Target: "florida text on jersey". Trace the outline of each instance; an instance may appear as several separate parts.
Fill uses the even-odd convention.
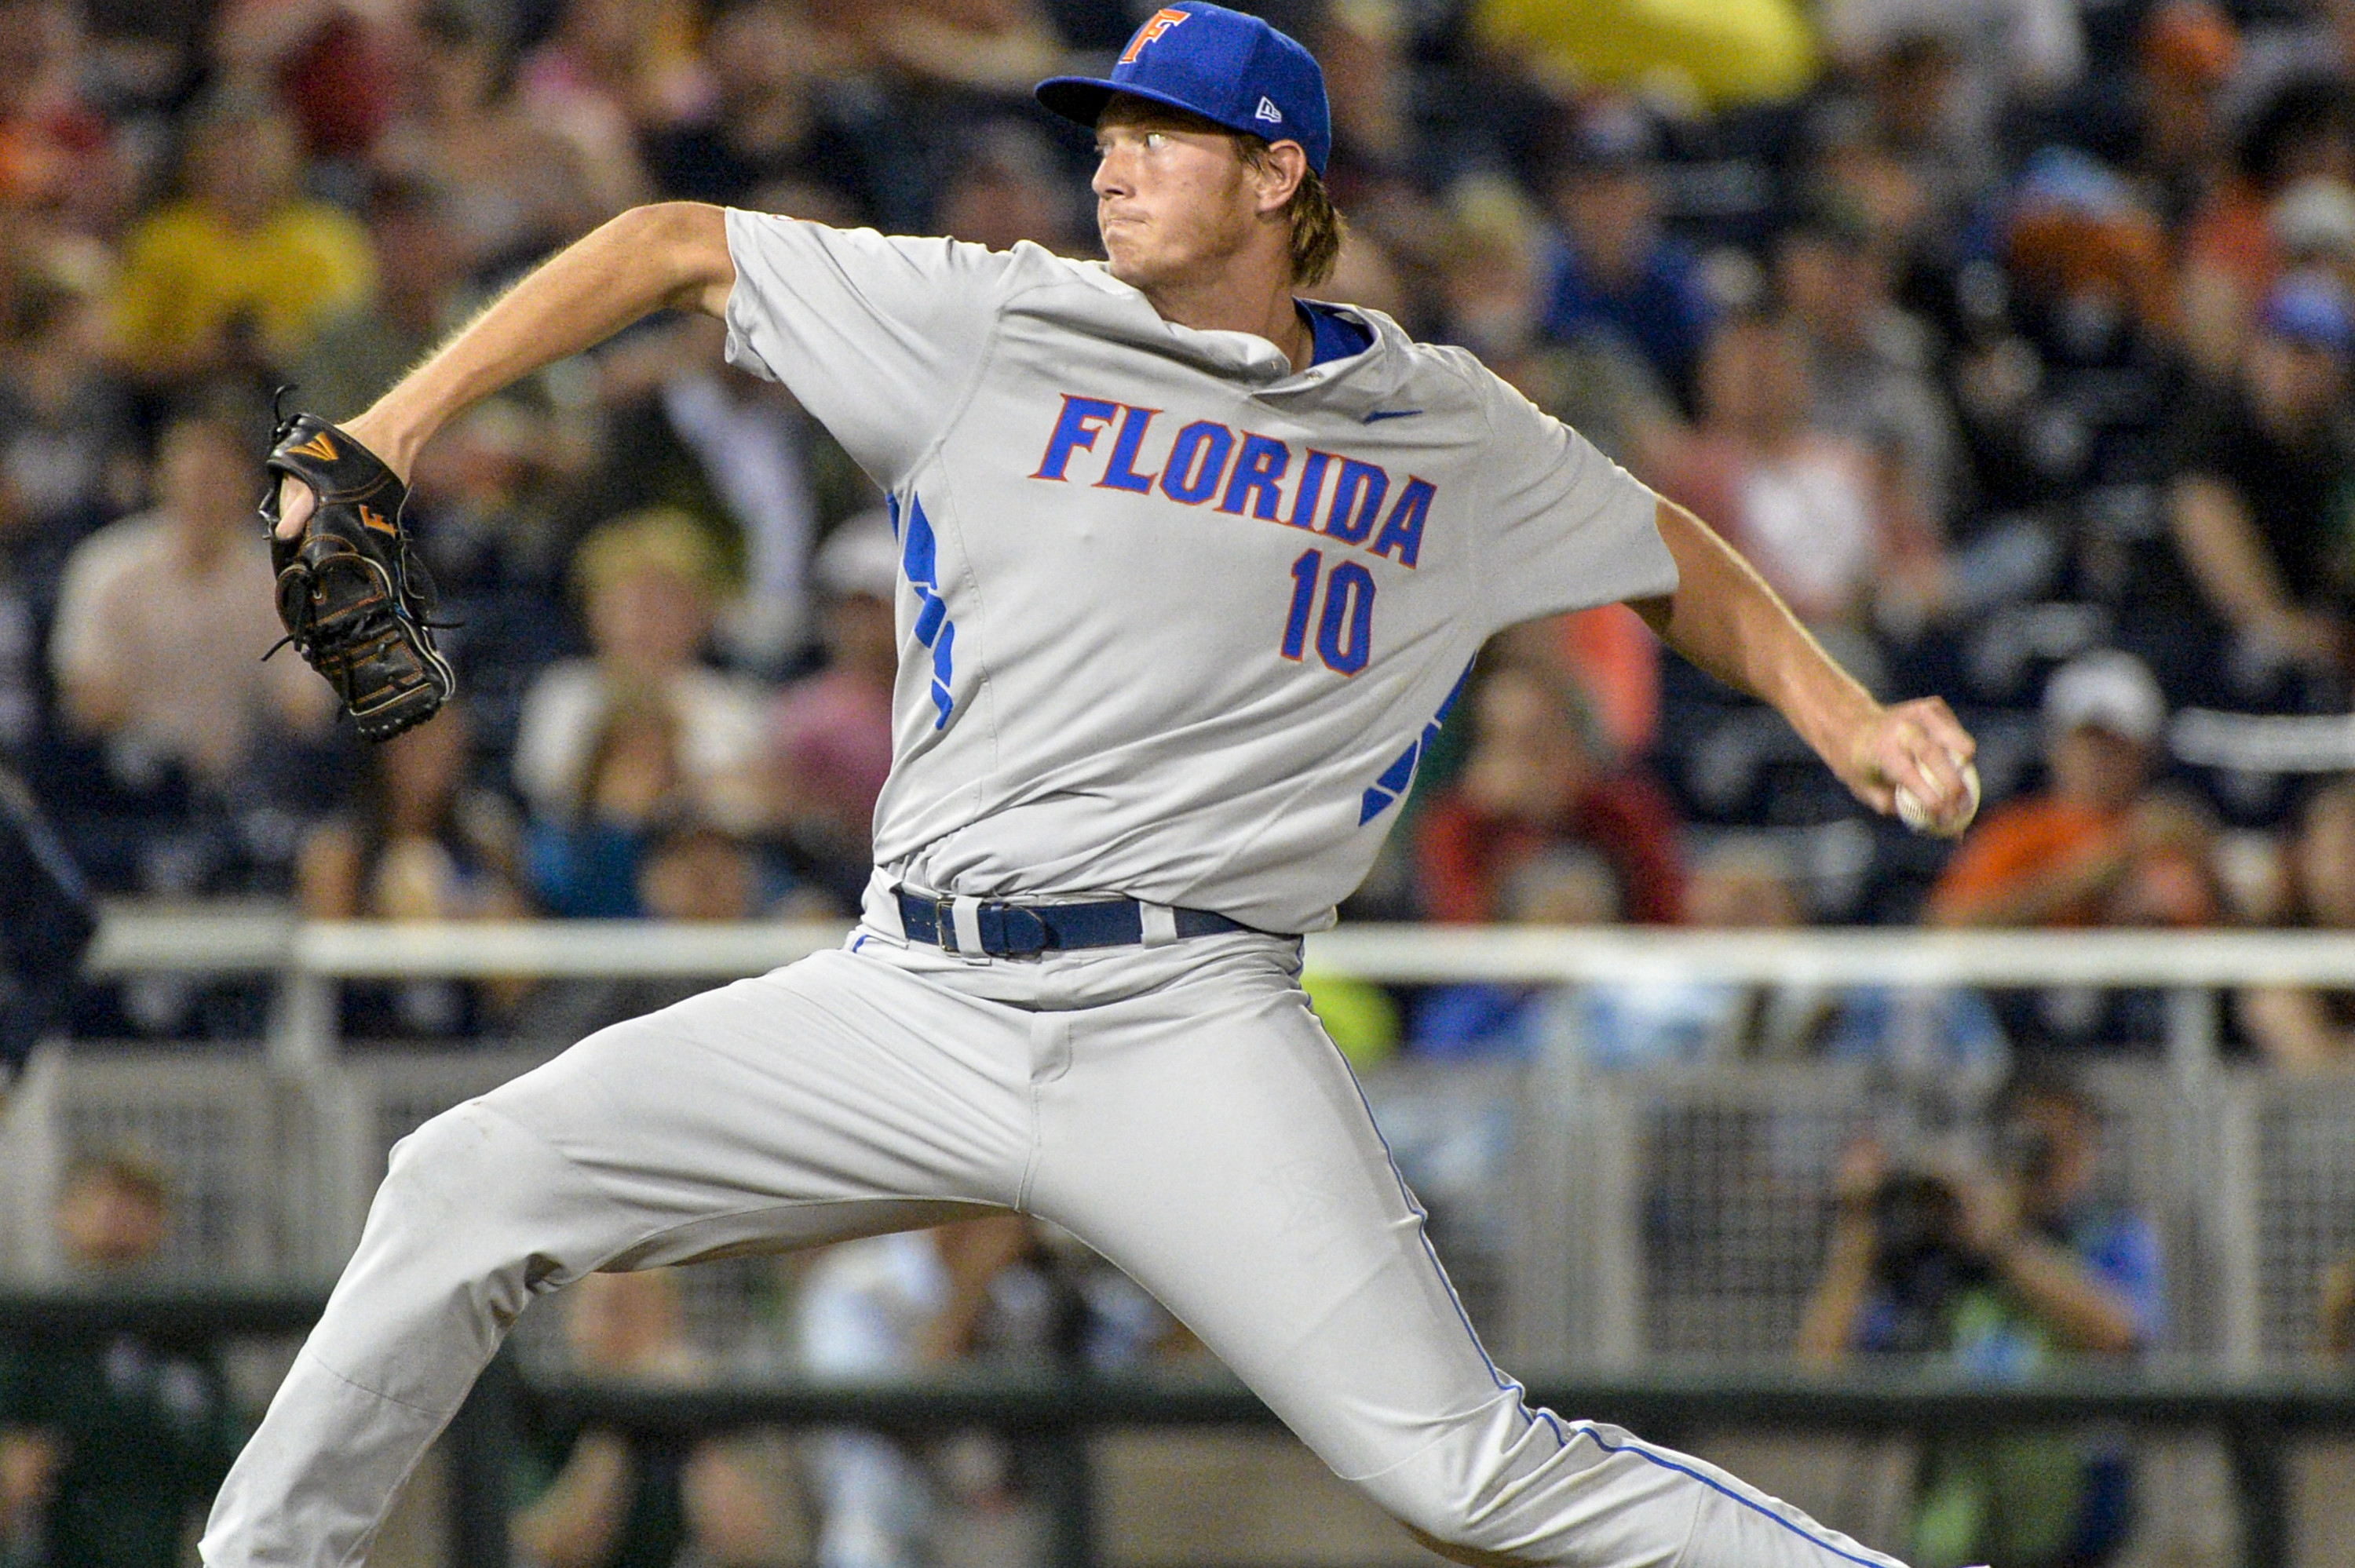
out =
[[[1100,264],[1068,261],[1028,244],[1005,252],[731,211],[728,232],[739,278],[728,312],[731,361],[784,382],[891,496],[904,564],[893,771],[876,814],[877,893],[899,881],[942,894],[1036,900],[1111,894],[1218,911],[1269,931],[1316,929],[1367,872],[1430,733],[1482,641],[1501,627],[1544,614],[1669,591],[1675,569],[1656,529],[1654,494],[1459,350],[1415,343],[1380,313],[1337,306],[1371,339],[1364,351],[1299,370],[1263,338],[1170,324]]]

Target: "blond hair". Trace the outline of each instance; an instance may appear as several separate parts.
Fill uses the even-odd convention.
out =
[[[1333,273],[1347,233],[1346,222],[1332,203],[1320,175],[1312,168],[1305,168],[1286,207],[1292,280],[1298,286],[1316,286],[1327,281]],[[1256,136],[1236,133],[1238,153],[1244,165],[1257,174],[1273,169],[1270,143]]]
[[[701,524],[683,510],[665,507],[643,510],[613,519],[595,529],[581,546],[571,567],[574,588],[583,602],[592,599],[613,585],[648,567],[667,573],[709,596],[719,597],[729,587],[729,574],[720,551]]]

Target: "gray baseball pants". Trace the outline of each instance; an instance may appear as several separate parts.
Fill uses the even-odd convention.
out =
[[[1351,1075],[1306,1005],[1293,942],[1242,934],[1010,960],[971,961],[868,931],[836,950],[598,1033],[545,1066],[435,1119],[397,1146],[359,1244],[324,1314],[218,1499],[200,1548],[211,1568],[339,1568],[360,1562],[395,1493],[527,1305],[587,1273],[676,1264],[725,1250],[795,1247],[936,1222],[980,1205],[1021,1209],[1068,1228],[1155,1293],[1330,1467],[1403,1522],[1455,1549],[1591,1568],[1896,1568],[1895,1564],[1703,1462],[1637,1442],[1619,1429],[1531,1410],[1475,1339]]]

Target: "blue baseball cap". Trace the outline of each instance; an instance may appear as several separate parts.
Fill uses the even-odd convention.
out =
[[[2355,304],[2334,282],[2311,275],[2294,275],[2276,285],[2259,311],[2258,326],[2265,333],[2305,346],[2328,351],[2344,358],[2355,354]]]
[[[1312,168],[1322,176],[1331,148],[1330,118],[1322,70],[1308,51],[1295,40],[1257,17],[1201,0],[1178,0],[1148,18],[1126,45],[1109,78],[1060,77],[1041,82],[1035,90],[1038,102],[1058,115],[1092,128],[1114,94],[1127,94],[1189,111],[1228,129],[1270,141],[1295,140],[1301,145]]]

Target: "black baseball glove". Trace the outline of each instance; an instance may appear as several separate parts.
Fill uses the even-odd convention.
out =
[[[334,687],[363,737],[379,742],[426,721],[452,696],[455,683],[452,668],[435,647],[431,620],[436,595],[400,521],[406,489],[392,470],[344,431],[314,415],[300,413],[280,418],[266,462],[271,486],[260,507],[270,530],[278,612],[289,644]],[[281,477],[290,474],[314,489],[318,501],[298,538],[279,536]]]

